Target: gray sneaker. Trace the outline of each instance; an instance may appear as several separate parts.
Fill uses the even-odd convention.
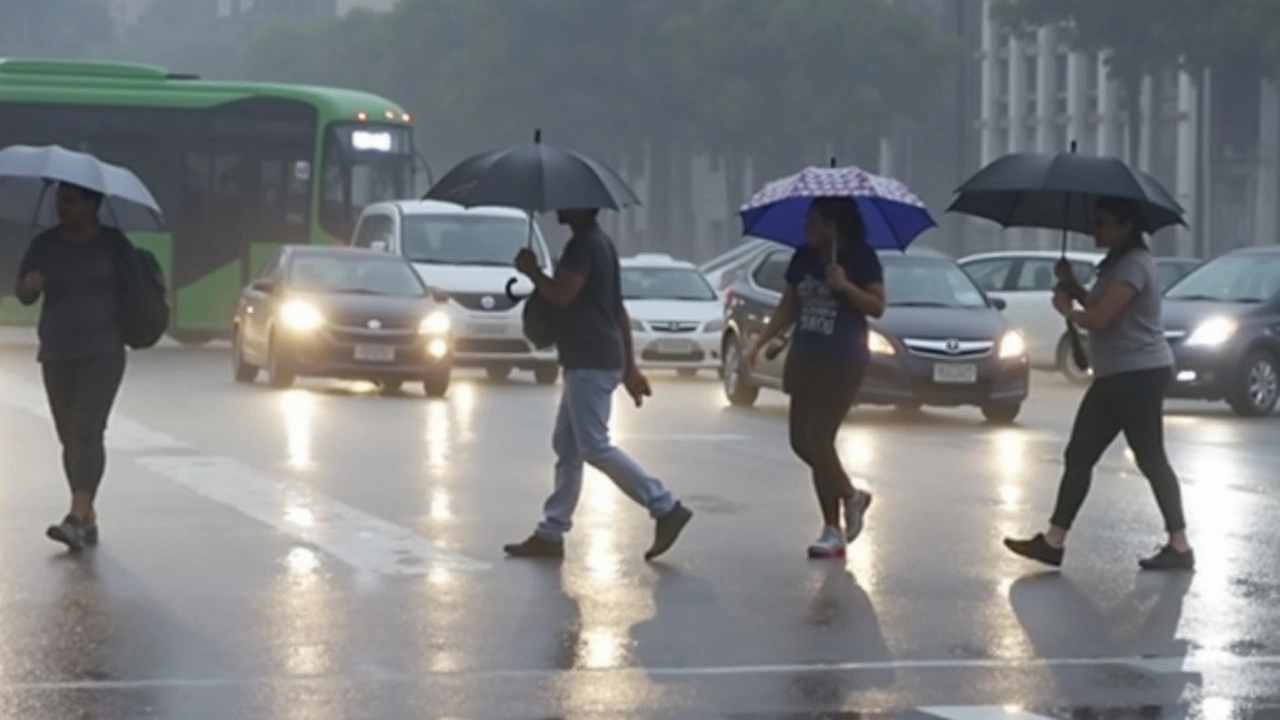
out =
[[[58,524],[49,526],[46,531],[46,536],[55,541],[65,544],[71,552],[81,551],[86,543],[86,530],[82,520],[74,515],[69,514]]]
[[[845,539],[847,543],[852,543],[858,538],[864,529],[865,515],[872,501],[873,495],[868,492],[855,489],[854,495],[843,500],[845,523]]]

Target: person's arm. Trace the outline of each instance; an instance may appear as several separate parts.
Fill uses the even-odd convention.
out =
[[[868,249],[857,254],[850,266],[828,265],[829,283],[844,277],[844,282],[834,285],[850,304],[859,312],[869,317],[878,318],[884,314],[886,303],[883,273],[883,268],[875,252]]]
[[[619,301],[617,313],[617,320],[623,348],[625,370],[629,373],[637,368],[634,353],[634,347],[631,320],[625,306]]]
[[[21,304],[28,306],[34,304],[40,297],[43,291],[43,276],[41,271],[44,242],[43,244],[42,235],[37,235],[30,243],[21,260],[15,287],[15,295]],[[33,273],[40,273],[40,282],[36,285],[29,284],[29,276]]]
[[[862,287],[850,282],[843,290],[843,294],[850,303],[858,310],[869,317],[879,318],[884,314],[886,304],[884,287],[882,282],[875,282]]]
[[[571,239],[566,245],[554,277],[549,276],[538,266],[529,276],[539,294],[554,306],[565,307],[572,303],[582,290],[591,271],[591,257],[587,247],[581,240]]]
[[[1092,305],[1088,305],[1082,310],[1073,309],[1066,314],[1067,318],[1083,329],[1101,330],[1111,326],[1137,294],[1139,289],[1127,281],[1118,281],[1111,284]]]
[[[1092,302],[1085,301],[1081,303],[1084,307],[1080,310],[1072,309],[1065,316],[1081,328],[1095,330],[1105,329],[1111,326],[1133,299],[1153,281],[1148,272],[1143,256],[1133,252],[1118,260],[1116,266],[1107,271],[1112,277],[1104,292]]]
[[[798,314],[799,305],[796,296],[794,284],[788,284],[777,306],[771,314],[769,320],[764,329],[752,343],[758,347],[763,346],[781,334],[793,325]]]

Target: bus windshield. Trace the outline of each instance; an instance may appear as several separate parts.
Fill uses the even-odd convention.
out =
[[[325,231],[340,239],[348,239],[354,228],[354,221],[367,205],[379,201],[408,198],[414,194],[413,182],[415,166],[411,132],[408,128],[351,123],[330,126],[326,134],[322,172],[323,188],[320,222]]]

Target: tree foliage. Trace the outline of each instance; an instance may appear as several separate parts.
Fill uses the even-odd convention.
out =
[[[6,0],[3,4],[3,17],[0,21],[0,56],[39,56],[92,57],[94,49],[113,41],[113,23],[106,0]]]

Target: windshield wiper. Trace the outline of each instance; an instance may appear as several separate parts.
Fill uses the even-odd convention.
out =
[[[1177,300],[1194,301],[1225,302],[1230,302],[1228,299],[1220,297],[1201,294],[1194,294],[1192,295],[1181,295],[1169,296],[1169,299]]]
[[[911,307],[934,308],[948,308],[963,307],[958,305],[938,302],[914,301],[906,301],[904,302],[889,302],[887,305],[897,307]]]
[[[329,291],[336,294],[350,294],[373,295],[379,295],[384,294],[383,292],[367,288],[352,287],[348,288],[339,288]]]

